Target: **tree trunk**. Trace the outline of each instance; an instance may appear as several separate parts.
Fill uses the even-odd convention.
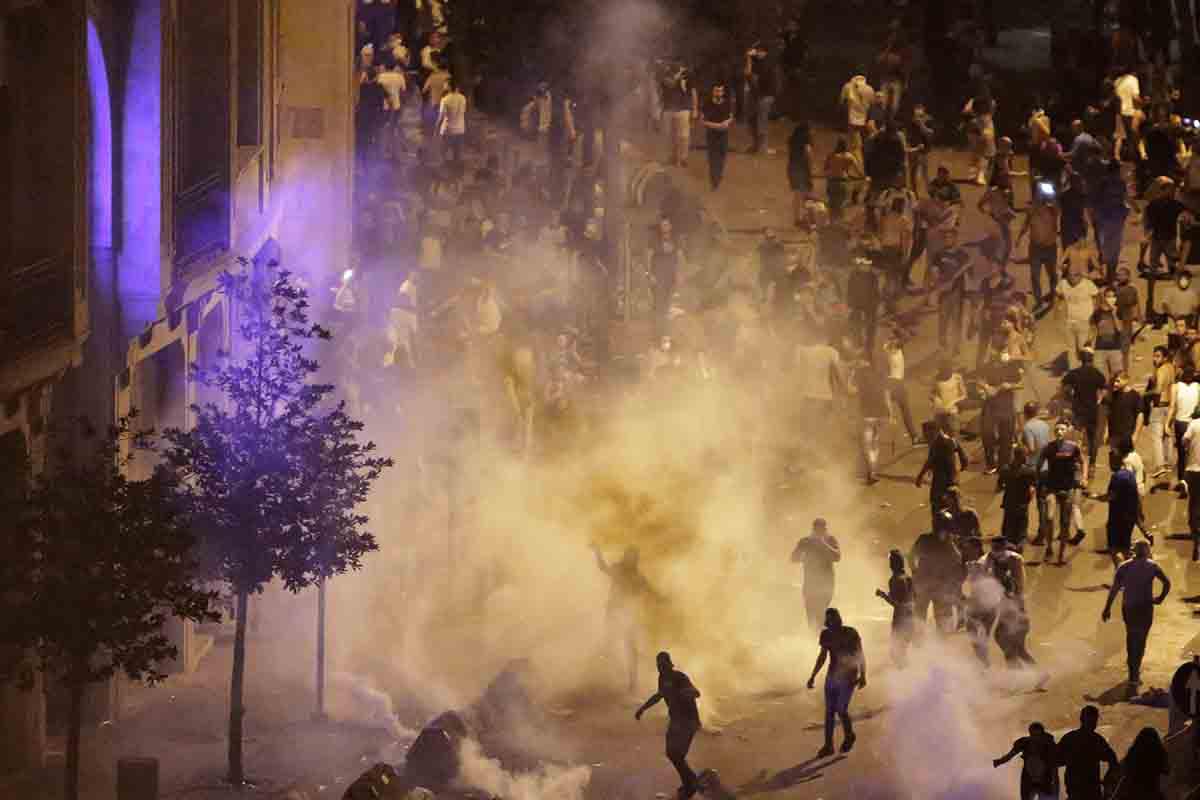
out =
[[[325,688],[326,680],[325,671],[326,590],[326,580],[322,577],[318,582],[317,646],[316,683],[316,707],[315,718],[319,720],[326,720],[325,697]]]
[[[79,792],[80,752],[84,683],[75,680],[70,687],[70,700],[68,724],[65,773],[65,800],[78,800]]]
[[[228,781],[235,786],[240,786],[245,782],[243,760],[243,720],[244,714],[243,697],[249,594],[241,590],[237,597],[236,622],[230,695],[230,707],[228,753],[229,768]]]

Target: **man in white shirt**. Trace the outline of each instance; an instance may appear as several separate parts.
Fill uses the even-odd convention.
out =
[[[1114,92],[1120,103],[1120,119],[1114,138],[1115,151],[1114,158],[1119,158],[1123,143],[1128,138],[1134,136],[1136,130],[1134,118],[1137,110],[1137,105],[1141,95],[1139,80],[1136,74],[1128,68],[1121,68],[1119,77],[1114,81]]]
[[[447,92],[440,102],[439,113],[438,132],[444,139],[449,161],[458,162],[462,161],[462,154],[465,137],[467,102],[466,97],[459,90],[454,80],[450,78],[447,82]]]
[[[1063,309],[1066,331],[1068,363],[1071,370],[1080,365],[1078,353],[1088,344],[1091,334],[1090,322],[1095,309],[1095,298],[1100,293],[1094,282],[1082,274],[1074,264],[1068,270],[1065,280],[1059,282],[1056,293],[1063,302],[1058,306]]]
[[[863,75],[855,75],[842,87],[840,101],[845,106],[847,117],[847,125],[850,133],[851,145],[857,155],[861,160],[863,153],[863,135],[867,122],[868,111],[874,100],[875,92]]]
[[[823,342],[811,340],[797,345],[794,351],[795,369],[798,396],[805,410],[817,415],[813,420],[818,421],[834,411],[835,397],[845,399],[845,393],[838,389],[848,384],[844,366],[836,349]]]
[[[389,67],[385,67],[377,76],[376,80],[384,92],[384,121],[383,126],[384,136],[396,138],[401,132],[401,116],[407,84],[403,68],[400,64],[394,63]]]

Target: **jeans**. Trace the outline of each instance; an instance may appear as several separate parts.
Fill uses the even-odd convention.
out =
[[[1127,661],[1130,681],[1139,679],[1141,666],[1145,652],[1148,635],[1153,624],[1154,612],[1153,606],[1137,605],[1139,606],[1123,606],[1122,615],[1126,628]]]
[[[1047,296],[1049,302],[1053,302],[1057,286],[1058,276],[1058,251],[1056,242],[1049,245],[1039,245],[1031,243],[1028,250],[1032,290],[1035,302],[1040,305],[1043,298],[1041,276],[1043,269],[1049,278],[1049,292]]]
[[[1074,490],[1055,490],[1054,494],[1059,524],[1059,540],[1069,540],[1071,536],[1074,505]],[[1047,539],[1047,549],[1053,539]]]
[[[1176,268],[1178,261],[1178,248],[1175,240],[1167,240],[1153,239],[1150,244],[1149,257],[1149,266],[1152,271],[1160,271],[1159,264],[1165,257],[1167,264],[1167,270],[1172,271]]]
[[[963,298],[955,293],[951,292],[943,296],[938,305],[938,326],[939,346],[952,357],[957,355],[961,347],[962,334],[963,330],[964,304]]]
[[[1097,349],[1094,351],[1095,357],[1095,366],[1103,372],[1110,381],[1119,372],[1124,371],[1124,355],[1121,349]]]
[[[696,775],[687,762],[687,756],[692,742],[699,729],[698,723],[693,721],[672,719],[669,723],[665,739],[665,755],[675,768],[680,777],[682,787],[689,792],[694,791],[696,787]]]
[[[465,134],[447,134],[444,138],[445,156],[447,161],[455,163],[462,161],[465,138]]]
[[[1066,334],[1068,363],[1070,370],[1080,366],[1079,354],[1090,338],[1090,320],[1075,321],[1067,320],[1066,325]]]
[[[855,683],[846,679],[827,676],[824,689],[825,701],[825,737],[827,745],[832,745],[835,722],[835,717],[840,717],[845,739],[854,736],[851,717],[848,710],[855,688]]]
[[[706,130],[706,145],[711,187],[715,190],[719,187],[723,177],[729,141],[729,135],[727,131]]]
[[[1094,474],[1094,469],[1096,464],[1099,445],[1099,421],[1097,416],[1090,417],[1076,414],[1076,425],[1084,431],[1086,438],[1086,450],[1090,468],[1089,475]]]
[[[1019,547],[1023,545],[1027,537],[1029,525],[1029,509],[1027,505],[1019,507],[1005,507],[1003,511],[1002,528],[1001,534],[1013,545]]]
[[[986,463],[988,468],[1002,468],[1007,466],[1011,458],[1015,427],[1015,418],[1009,409],[993,409],[990,404],[985,404],[982,413],[982,437]]]
[[[890,378],[886,380],[886,390],[894,407],[899,409],[903,423],[909,436],[914,440],[918,438],[918,434],[914,425],[907,390],[902,380]]]
[[[1107,279],[1111,283],[1115,278],[1115,273],[1119,262],[1124,232],[1124,217],[1116,220],[1106,220],[1096,225],[1097,241],[1101,263],[1105,266]]]
[[[775,96],[763,96],[758,98],[755,113],[751,118],[751,124],[754,146],[754,150],[759,153],[764,153],[768,146],[768,127],[770,115],[775,102]]]
[[[849,320],[852,332],[860,339],[867,353],[873,353],[878,324],[878,310],[876,306],[865,308],[853,306],[850,310]]]
[[[1151,410],[1148,428],[1151,442],[1151,470],[1156,471],[1166,466],[1169,462],[1173,448],[1173,437],[1168,437],[1166,429],[1167,407],[1153,406]]]

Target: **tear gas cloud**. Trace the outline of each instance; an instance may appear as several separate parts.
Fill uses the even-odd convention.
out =
[[[629,546],[639,548],[641,569],[653,591],[638,604],[640,691],[651,689],[654,652],[668,650],[702,690],[702,713],[710,729],[735,719],[738,695],[801,688],[816,655],[816,637],[805,624],[800,567],[790,562],[791,548],[818,515],[827,518],[843,549],[833,604],[863,633],[874,676],[887,657],[886,609],[872,594],[887,582],[886,547],[877,543],[883,520],[861,501],[855,440],[849,429],[855,410],[840,406],[835,420],[794,420],[789,381],[802,381],[770,353],[763,378],[750,382],[718,367],[712,380],[654,384],[607,394],[586,421],[535,418],[538,439],[553,431],[548,455],[524,459],[492,434],[513,422],[502,378],[477,390],[458,372],[417,390],[401,389],[394,400],[402,413],[390,425],[371,420],[366,433],[398,461],[376,487],[368,509],[381,551],[368,557],[362,572],[333,580],[329,587],[331,669],[366,677],[344,680],[345,713],[383,719],[399,735],[443,710],[468,706],[508,661],[529,658],[536,698],[546,707],[607,695],[625,686],[623,654],[605,620],[611,581],[596,567],[592,547],[614,563]],[[910,671],[889,674],[887,691],[894,710],[884,718],[885,740],[900,766],[886,781],[928,798],[985,797],[1000,785],[989,764],[997,745],[968,700],[994,691],[963,650],[935,646],[918,655]],[[590,778],[587,768],[550,768],[514,777],[469,744],[463,749],[464,777],[472,785],[514,800],[582,797]],[[633,41],[633,29],[660,19],[653,5],[624,3],[610,9],[594,42]],[[737,342],[765,340],[737,286],[727,304],[704,321],[738,324]],[[482,437],[465,442],[443,435],[456,404],[467,406],[478,395]],[[311,638],[311,616],[271,614],[280,643]],[[783,479],[785,463],[797,468],[802,499],[784,507],[769,499]],[[904,768],[948,747],[961,773]],[[312,275],[318,287],[333,285],[346,264],[330,260],[328,275]],[[708,349],[703,333],[692,334],[690,349]],[[681,329],[714,329],[685,318]],[[786,460],[779,457],[780,443],[794,445]],[[594,46],[580,55],[586,61],[602,50]],[[521,267],[560,270],[555,264]],[[498,350],[519,345],[502,339]]]

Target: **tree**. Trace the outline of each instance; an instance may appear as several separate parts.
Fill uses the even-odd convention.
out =
[[[167,430],[167,461],[178,472],[200,532],[201,544],[213,576],[227,583],[237,600],[229,715],[229,782],[240,786],[245,780],[242,750],[247,619],[250,598],[277,576],[294,593],[336,573],[359,568],[362,555],[378,548],[373,536],[363,529],[367,519],[353,512],[386,462],[369,457],[374,444],[359,445],[355,438],[362,425],[349,418],[341,405],[331,406],[332,385],[311,383],[319,367],[308,351],[332,337],[327,330],[309,320],[308,294],[274,265],[253,265],[242,259],[240,272],[221,275],[220,285],[239,321],[233,355],[222,363],[195,368],[195,379],[221,400],[193,406],[194,425],[190,430]]]
[[[19,568],[5,569],[7,595],[0,643],[26,657],[7,666],[28,678],[33,668],[64,685],[70,696],[65,787],[66,800],[78,798],[80,738],[83,695],[88,684],[109,679],[121,670],[132,679],[155,683],[166,676],[157,666],[179,654],[161,630],[169,615],[200,622],[219,618],[210,608],[214,596],[195,587],[194,539],[177,498],[174,474],[160,466],[146,480],[130,480],[124,472],[136,456],[148,457],[155,443],[150,433],[135,431],[128,417],[102,435],[82,420],[76,448],[55,447],[45,470],[26,484],[27,492],[6,492],[4,513],[11,524],[0,527],[0,546]],[[120,455],[123,442],[130,445],[128,455]]]

